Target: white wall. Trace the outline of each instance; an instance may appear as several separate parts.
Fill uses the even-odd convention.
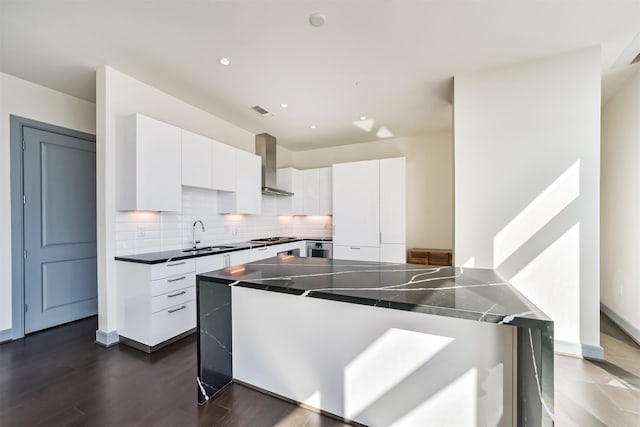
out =
[[[10,136],[9,115],[15,115],[91,134],[95,134],[95,105],[91,103],[20,79],[0,72],[0,331],[12,328],[11,291],[11,228],[10,180]]]
[[[115,275],[116,235],[115,185],[116,166],[115,161],[115,122],[117,117],[139,112],[154,118],[212,138],[223,143],[253,152],[255,143],[253,134],[109,67],[98,68],[96,81],[97,95],[97,189],[98,228],[98,267],[99,329],[103,332],[114,332],[117,326],[116,311],[116,280]]]
[[[455,264],[496,269],[528,298],[555,321],[556,350],[573,353],[585,352],[592,356],[602,356],[602,350],[599,346],[599,255],[600,97],[601,71],[600,48],[594,47],[561,55],[455,77],[454,116],[455,156]]]
[[[293,152],[293,162],[297,168],[304,169],[329,166],[336,163],[403,156],[407,158],[407,248],[421,247],[447,249],[451,249],[453,244],[453,141],[451,132],[439,132],[420,136],[388,139],[371,142],[303,151]]]
[[[640,249],[640,67],[636,73],[628,79],[604,107],[602,111],[601,192],[601,300],[604,310],[640,343],[640,272],[638,268],[638,256]]]

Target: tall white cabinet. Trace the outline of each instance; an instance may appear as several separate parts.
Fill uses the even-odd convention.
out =
[[[406,263],[406,158],[387,159],[334,164],[332,172],[333,190],[333,217],[334,233],[333,258],[340,259]]]

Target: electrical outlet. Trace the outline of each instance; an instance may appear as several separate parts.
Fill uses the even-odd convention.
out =
[[[146,234],[146,230],[142,227],[138,227],[137,230],[137,237],[140,238],[144,238]]]

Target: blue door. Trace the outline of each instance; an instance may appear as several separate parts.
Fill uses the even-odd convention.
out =
[[[36,129],[24,127],[23,181],[24,185],[24,226],[25,334],[96,314],[97,310],[96,221],[96,205],[95,142]]]

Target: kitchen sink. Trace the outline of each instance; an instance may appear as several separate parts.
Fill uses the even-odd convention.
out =
[[[182,252],[215,252],[228,249],[232,249],[235,247],[231,246],[209,246],[207,247],[202,247],[194,249],[194,248],[183,249]]]

